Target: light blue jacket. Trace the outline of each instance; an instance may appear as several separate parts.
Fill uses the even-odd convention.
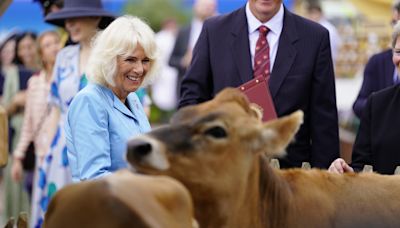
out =
[[[150,125],[139,99],[135,93],[130,93],[127,98],[130,109],[127,108],[110,89],[103,86],[91,83],[78,93],[74,98],[69,108],[65,127],[68,153],[68,159],[70,164],[73,181],[76,182],[83,180],[96,178],[100,177],[127,166],[127,163],[125,158],[127,141],[130,137],[150,131]]]

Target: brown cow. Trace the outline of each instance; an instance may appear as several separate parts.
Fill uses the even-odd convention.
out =
[[[180,228],[197,227],[197,223],[193,219],[193,207],[189,192],[183,185],[169,177],[155,177],[133,174],[125,169],[100,180],[82,182],[77,184],[70,185],[60,190],[52,199],[45,217],[44,227],[49,228],[72,228],[70,227],[89,228],[124,228],[128,227],[143,228],[160,228],[175,227]]]
[[[265,123],[259,120],[260,115],[248,103],[246,98],[234,89],[226,89],[209,102],[185,108],[176,113],[170,125],[154,130],[148,134],[128,141],[128,159],[140,172],[152,174],[166,174],[179,180],[190,190],[195,206],[195,216],[201,227],[229,228],[286,227],[400,227],[400,176],[386,176],[370,173],[341,175],[315,169],[309,170],[296,169],[278,170],[270,167],[267,159],[283,154],[284,149],[292,139],[302,121],[302,112],[297,112],[289,116]]]

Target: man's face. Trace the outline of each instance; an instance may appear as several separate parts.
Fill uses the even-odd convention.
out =
[[[279,10],[282,3],[282,0],[248,0],[250,9],[254,16],[263,23],[266,22],[274,16]]]

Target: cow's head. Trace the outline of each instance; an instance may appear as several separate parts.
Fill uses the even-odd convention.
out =
[[[299,111],[289,116],[265,123],[261,122],[261,113],[251,105],[243,94],[236,89],[230,88],[222,91],[211,101],[182,109],[173,116],[169,125],[156,129],[145,135],[131,139],[128,143],[127,160],[140,172],[151,174],[165,174],[176,178],[185,184],[189,189],[193,187],[200,191],[221,190],[225,188],[233,188],[241,182],[246,182],[251,172],[252,167],[261,153],[265,154],[270,157],[283,155],[285,147],[289,144],[302,122],[303,113]]]

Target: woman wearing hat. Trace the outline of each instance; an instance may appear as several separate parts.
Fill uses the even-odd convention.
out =
[[[70,103],[77,92],[85,86],[87,82],[85,76],[87,60],[91,52],[91,40],[98,30],[107,26],[114,18],[112,14],[103,10],[102,5],[100,0],[65,0],[63,8],[59,11],[48,14],[44,20],[49,23],[59,26],[63,26],[68,32],[72,40],[77,45],[70,45],[64,48],[58,53],[53,71],[53,75],[50,92],[50,102],[52,106],[50,115],[51,123],[46,127],[50,127],[49,132],[52,139],[50,149],[46,155],[43,163],[38,172],[38,182],[35,184],[40,188],[38,197],[34,198],[32,203],[38,206],[38,210],[31,215],[31,227],[40,227],[42,223],[44,214],[47,209],[47,205],[54,193],[65,185],[71,182],[71,174],[69,169],[65,139],[64,128],[65,119]]]

